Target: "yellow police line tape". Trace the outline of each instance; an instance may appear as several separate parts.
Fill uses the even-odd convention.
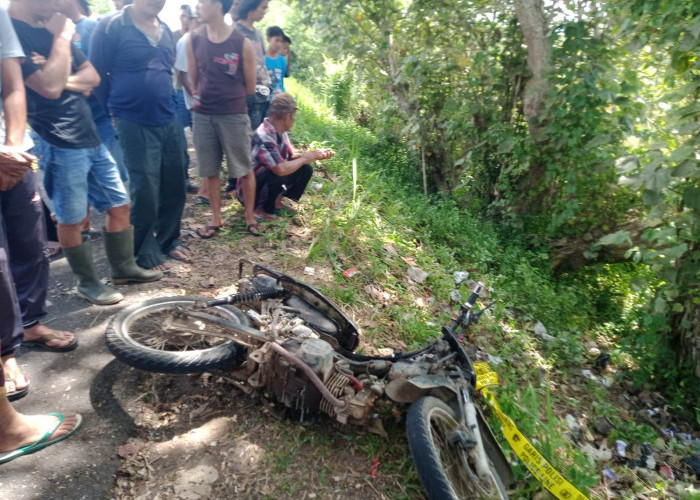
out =
[[[491,406],[496,416],[502,424],[502,431],[513,450],[537,480],[559,500],[588,500],[588,498],[562,476],[517,428],[513,421],[503,413],[494,396],[487,388],[493,386],[498,386],[498,375],[492,371],[487,363],[482,362],[474,364],[474,369],[477,375],[476,389],[482,392]]]

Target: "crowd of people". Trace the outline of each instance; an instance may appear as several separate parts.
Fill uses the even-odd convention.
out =
[[[29,417],[16,412],[9,402],[28,394],[29,382],[17,364],[14,352],[23,344],[55,352],[67,352],[79,346],[74,334],[42,326],[48,289],[47,225],[56,220],[56,238],[77,281],[76,294],[95,305],[115,304],[124,298],[114,285],[155,281],[168,271],[168,259],[191,262],[189,251],[179,240],[181,219],[188,191],[197,193],[196,202],[211,204],[212,219],[196,232],[201,239],[212,239],[222,227],[222,171],[225,158],[227,184],[223,195],[240,201],[249,233],[260,236],[265,230],[264,223],[294,210],[282,202],[285,197],[298,203],[313,173],[311,162],[333,157],[332,150],[296,152],[289,139],[298,105],[284,89],[284,78],[290,74],[291,40],[279,26],[268,27],[266,41],[255,25],[264,18],[269,0],[198,0],[195,10],[188,5],[181,6],[182,30],[174,33],[158,18],[166,0],[114,0],[116,11],[98,21],[91,19],[88,0],[10,0],[9,10],[0,9],[0,91],[2,108],[0,158],[0,345],[2,356],[0,375],[0,464],[63,440],[81,427],[82,417],[57,413]],[[102,281],[95,270],[89,226],[89,207],[106,213],[102,239],[110,269],[111,286]],[[202,187],[197,187],[188,175],[189,162],[185,129],[191,127]],[[54,218],[45,218],[41,193]],[[27,139],[27,124],[34,140]]]

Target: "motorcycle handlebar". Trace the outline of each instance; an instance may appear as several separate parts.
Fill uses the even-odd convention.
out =
[[[480,294],[480,293],[484,286],[483,283],[480,282],[479,281],[473,290],[471,295],[467,301],[467,303],[470,307],[474,305]]]

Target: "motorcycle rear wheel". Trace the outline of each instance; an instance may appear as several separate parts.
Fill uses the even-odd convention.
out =
[[[474,467],[473,452],[449,441],[449,434],[460,426],[454,410],[441,400],[431,396],[425,396],[413,403],[407,415],[407,438],[413,460],[428,498],[434,500],[488,499],[505,500],[509,498],[502,480],[489,459],[490,471],[488,478],[480,478]]]
[[[189,331],[166,327],[167,322],[173,320],[177,315],[178,310],[185,310],[208,299],[198,297],[178,297],[150,299],[123,309],[111,321],[106,331],[106,344],[115,357],[128,365],[150,372],[181,374],[203,372],[223,368],[236,368],[245,358],[246,348],[230,340],[220,337],[193,332],[190,330],[198,330],[216,328],[186,316],[177,318],[178,324],[186,327]],[[217,306],[203,311],[232,322],[248,326],[248,319],[242,311],[232,306]]]

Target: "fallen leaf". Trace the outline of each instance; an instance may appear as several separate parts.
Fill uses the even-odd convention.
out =
[[[138,444],[133,441],[130,441],[125,444],[118,447],[117,452],[120,457],[125,458],[130,455],[132,455],[138,452],[139,448]]]
[[[415,262],[414,258],[409,256],[410,257],[401,257],[401,258],[407,265],[412,266],[416,266],[416,262]]]

